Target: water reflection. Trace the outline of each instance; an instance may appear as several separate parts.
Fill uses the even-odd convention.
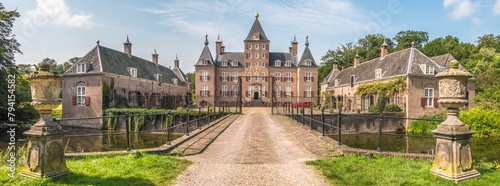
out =
[[[395,132],[387,135],[382,135],[381,140],[381,146],[380,144],[381,151],[392,152],[417,153],[424,154],[433,154],[436,143],[436,138],[429,138],[430,136],[424,138],[418,137],[412,137],[395,135]],[[500,148],[493,148],[500,146],[500,138],[488,137],[490,138],[471,138],[472,154],[475,160],[485,159],[489,161],[496,161],[500,162]],[[347,134],[341,136],[342,144],[355,148],[372,150],[376,150],[378,145],[378,134]],[[338,140],[338,135],[332,135],[331,138]]]

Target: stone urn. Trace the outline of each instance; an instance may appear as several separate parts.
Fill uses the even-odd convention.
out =
[[[52,110],[60,105],[59,97],[61,90],[61,83],[62,79],[61,75],[49,72],[49,63],[41,63],[39,67],[40,71],[32,74],[27,78],[31,83],[32,100],[31,104],[40,112],[40,120],[32,126],[29,130],[24,133],[28,138],[28,151],[26,163],[21,175],[29,177],[55,177],[69,173],[69,170],[66,165],[64,154],[63,138],[66,131],[61,128],[62,127],[52,120]]]
[[[473,76],[469,72],[458,70],[459,63],[454,59],[450,64],[450,69],[439,73],[435,76],[439,79],[439,98],[438,102],[441,106],[446,107],[447,119],[439,125],[432,131],[437,139],[436,142],[435,156],[433,166],[430,171],[434,174],[456,182],[476,177],[480,177],[480,173],[473,168],[471,150],[470,139],[474,132],[470,130],[468,126],[459,120],[458,116],[459,108],[461,108],[467,103],[466,96],[468,79]]]

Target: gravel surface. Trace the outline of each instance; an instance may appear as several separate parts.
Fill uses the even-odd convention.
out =
[[[306,165],[304,161],[317,159],[318,157],[310,152],[294,137],[284,128],[285,124],[280,123],[286,121],[276,116],[270,115],[270,108],[245,108],[243,114],[231,125],[202,153],[197,155],[184,157],[194,162],[183,174],[178,177],[175,185],[329,185],[314,167]]]

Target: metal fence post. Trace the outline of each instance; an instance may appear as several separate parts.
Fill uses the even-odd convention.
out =
[[[298,112],[299,109],[297,105],[296,110],[297,115],[295,119],[297,121],[298,121],[299,115],[299,110]]]
[[[126,133],[127,147],[127,151],[130,151],[131,150],[130,143],[130,130],[129,121],[128,117],[129,119],[129,114],[127,113],[125,113],[125,117]]]
[[[325,126],[324,121],[325,123],[324,113],[324,109],[322,109],[321,112],[321,116],[322,130],[322,136],[325,136]]]
[[[200,124],[201,120],[200,122],[201,118],[201,109],[199,106],[198,110],[198,114],[197,127],[199,129],[201,129]]]
[[[167,120],[166,118],[167,124],[167,145],[171,145],[171,139],[170,141],[171,137],[170,139],[171,130],[170,132],[171,128],[171,127],[173,123],[173,119],[171,120],[170,119],[170,111],[168,111],[167,114]],[[172,123],[171,123],[168,121],[172,121]]]
[[[305,120],[304,122],[305,118],[304,117],[305,113],[305,109],[302,107],[303,108],[302,111],[302,124],[305,125]]]
[[[378,139],[378,143],[377,152],[381,152],[380,146],[381,144],[382,128],[383,116],[384,118],[383,114],[380,114],[379,117],[379,124]]]
[[[186,129],[185,127],[186,131],[186,135],[189,136],[189,124],[190,118],[189,107],[187,110],[187,114],[186,112],[187,116],[187,120],[185,126],[186,124]]]
[[[312,127],[312,123],[313,111],[312,104],[310,107],[310,118],[309,122],[310,126],[310,130],[314,129]]]
[[[341,109],[339,109],[338,112],[337,126],[338,130],[338,145],[342,145],[341,138],[341,127],[342,129],[341,124]]]

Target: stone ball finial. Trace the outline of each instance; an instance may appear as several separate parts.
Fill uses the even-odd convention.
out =
[[[100,44],[100,40],[97,40],[96,43],[98,46]]]
[[[454,69],[458,69],[459,65],[459,62],[456,60],[452,60],[450,63],[450,68]]]
[[[50,67],[50,66],[47,62],[43,61],[45,62],[41,62],[39,65],[39,67],[40,71],[44,71],[45,72],[49,71]]]
[[[256,19],[260,18],[259,17],[259,15],[258,10],[255,14]]]

